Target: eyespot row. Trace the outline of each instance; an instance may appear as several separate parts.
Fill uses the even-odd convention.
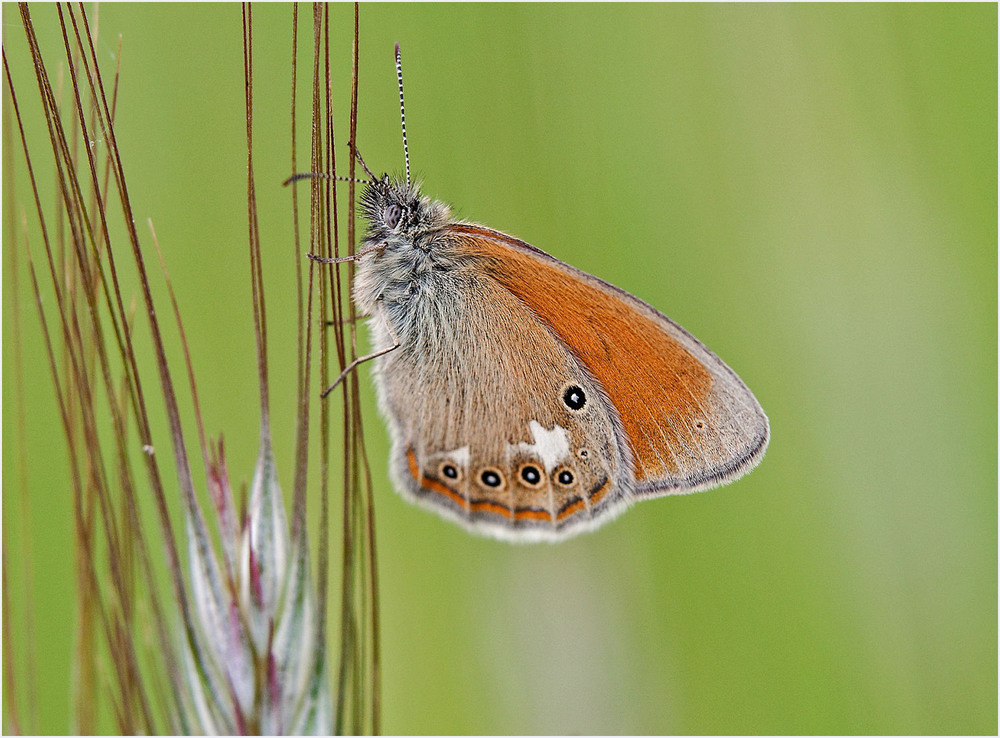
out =
[[[543,468],[535,463],[528,462],[520,465],[517,472],[517,476],[522,484],[531,488],[540,488],[545,484],[546,474]],[[506,481],[504,473],[496,467],[486,467],[478,471],[476,480],[480,485],[488,489],[501,489],[506,487]],[[559,487],[572,487],[576,481],[576,476],[574,472],[565,466],[559,466],[553,474],[553,482]],[[439,468],[440,476],[453,481],[461,480],[462,473],[459,467],[450,461],[444,461]],[[577,454],[582,458],[586,458],[590,455],[587,449],[580,449]]]

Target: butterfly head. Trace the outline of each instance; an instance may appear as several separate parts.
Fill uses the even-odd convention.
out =
[[[450,219],[450,211],[446,205],[420,194],[419,187],[393,178],[386,174],[380,179],[374,179],[368,183],[362,194],[360,203],[363,215],[369,224],[366,243],[384,243],[390,250],[401,245],[427,249],[428,237],[448,223]]]
[[[380,178],[371,177],[362,193],[360,203],[362,214],[369,224],[357,265],[354,287],[355,300],[363,311],[371,313],[376,302],[380,301],[392,311],[403,305],[409,305],[416,294],[423,294],[430,283],[446,278],[458,263],[450,239],[442,237],[451,221],[450,210],[445,204],[422,195],[418,186],[384,175]],[[390,318],[400,335],[406,333],[407,316],[393,313]]]

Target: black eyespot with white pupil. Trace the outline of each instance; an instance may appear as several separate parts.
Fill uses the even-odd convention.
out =
[[[502,483],[502,479],[499,473],[494,470],[487,469],[482,472],[480,476],[480,479],[483,484],[488,487],[495,488],[500,487]]]
[[[583,389],[577,385],[571,385],[563,392],[563,401],[568,408],[575,411],[579,411],[585,406],[587,399]]]
[[[541,480],[541,473],[539,469],[532,465],[525,465],[520,472],[520,476],[524,482],[530,485],[537,485]]]
[[[391,203],[386,208],[383,215],[385,224],[389,228],[394,230],[398,225],[401,219],[402,213],[402,209],[398,203]]]
[[[459,474],[458,475],[458,470],[454,465],[450,464],[445,464],[442,468],[442,474],[446,477],[453,479],[457,479]]]
[[[559,484],[566,486],[573,484],[575,478],[572,472],[567,469],[563,469],[558,473],[556,478]]]

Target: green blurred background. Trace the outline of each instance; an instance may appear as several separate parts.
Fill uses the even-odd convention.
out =
[[[995,733],[997,729],[997,5],[414,5],[362,5],[359,147],[374,170],[402,171],[392,44],[403,45],[410,160],[427,193],[453,204],[456,214],[516,235],[649,301],[697,335],[743,376],[771,418],[773,440],[760,468],[733,486],[693,496],[644,503],[599,532],[556,545],[518,547],[474,537],[400,500],[386,478],[387,439],[366,378],[368,436],[376,477],[384,675],[384,731],[391,733]],[[137,220],[152,218],[184,313],[209,432],[225,432],[231,473],[248,480],[256,453],[258,417],[247,258],[240,6],[106,4],[100,8],[101,52],[109,75],[122,33],[118,131]],[[71,505],[62,443],[33,311],[25,312],[27,382],[12,386],[9,268],[4,254],[4,533],[15,556],[8,593],[23,613],[22,555],[34,573],[37,682],[43,733],[69,730],[74,623]],[[256,170],[267,278],[277,455],[284,485],[291,489],[295,322],[288,165],[290,7],[255,6]],[[345,156],[352,7],[333,7],[339,154]],[[5,50],[22,99],[34,92],[18,15],[4,6]],[[58,39],[55,9],[38,5],[32,12],[40,33]],[[21,457],[28,468],[31,512],[27,524],[18,501]],[[14,409],[18,391],[28,407],[27,435],[18,440]]]

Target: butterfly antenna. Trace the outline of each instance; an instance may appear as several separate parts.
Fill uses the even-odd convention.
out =
[[[403,82],[400,47],[398,41],[395,45],[395,59],[400,100],[400,106],[403,146],[407,186],[410,187],[410,172],[407,141],[406,137],[405,120],[403,89]]]
[[[353,145],[353,151],[354,155],[357,160],[361,165],[365,172],[368,174],[372,181],[377,181],[378,179],[373,173],[367,166],[362,157],[356,145]]]
[[[283,182],[284,186],[306,179],[322,179],[342,181],[351,181],[364,184],[369,181],[360,179],[337,175],[331,175],[327,173],[317,172],[304,172],[295,174],[290,177]]]

